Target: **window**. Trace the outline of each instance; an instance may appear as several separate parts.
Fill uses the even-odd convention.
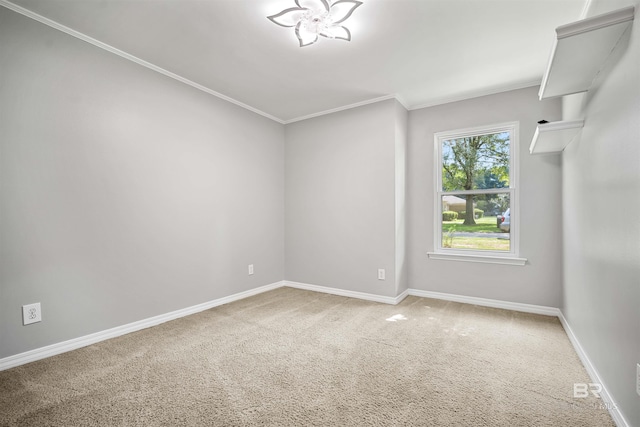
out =
[[[504,124],[440,133],[435,134],[436,173],[435,204],[435,252],[429,254],[429,258],[444,259],[458,259],[472,261],[523,265],[526,260],[517,258],[518,250],[517,170],[518,124],[513,122]]]

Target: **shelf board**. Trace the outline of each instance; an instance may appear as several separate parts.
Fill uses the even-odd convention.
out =
[[[570,121],[560,121],[547,123],[538,125],[531,144],[529,150],[531,154],[558,153],[562,151],[573,139],[584,125],[584,120],[574,120]]]
[[[557,37],[554,43],[547,70],[543,78],[539,93],[540,99],[557,97],[587,91],[590,87],[605,62],[620,40],[625,31],[631,25],[634,18],[635,8],[632,6],[558,27],[556,31]]]

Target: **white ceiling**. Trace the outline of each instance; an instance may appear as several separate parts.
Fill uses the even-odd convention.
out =
[[[137,57],[284,122],[386,96],[396,96],[409,109],[539,84],[547,63],[556,27],[579,19],[589,0],[366,0],[345,23],[352,31],[352,41],[322,39],[314,45],[300,48],[292,29],[274,25],[265,17],[295,6],[294,0],[12,0],[15,4]]]

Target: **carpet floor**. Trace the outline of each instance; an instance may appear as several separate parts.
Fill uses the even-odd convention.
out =
[[[557,318],[409,296],[396,306],[288,288],[279,289],[50,358],[0,372],[0,426],[10,426],[361,426],[615,426],[599,398],[573,398],[573,384],[591,382]]]

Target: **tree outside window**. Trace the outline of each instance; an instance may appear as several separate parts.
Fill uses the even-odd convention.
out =
[[[437,250],[452,251],[490,251],[515,254],[516,250],[513,239],[513,219],[515,215],[515,183],[513,170],[515,151],[517,144],[517,123],[436,134],[437,186],[436,190],[437,220]]]

